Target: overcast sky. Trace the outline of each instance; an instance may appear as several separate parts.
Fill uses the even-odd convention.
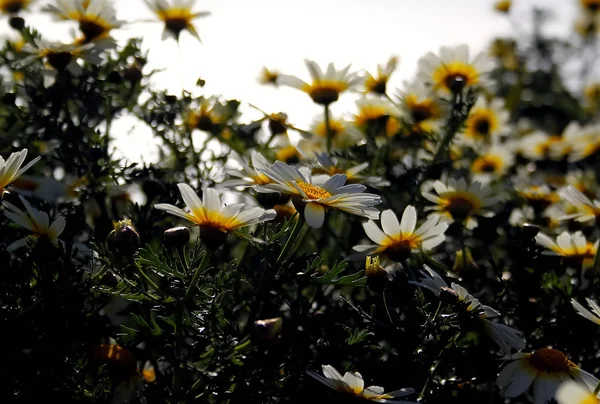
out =
[[[428,51],[436,51],[440,46],[467,43],[475,51],[481,51],[493,36],[512,34],[514,29],[508,19],[492,11],[493,0],[211,0],[198,0],[196,10],[213,12],[210,17],[197,20],[196,25],[202,39],[203,45],[186,33],[182,34],[179,50],[174,39],[161,41],[162,24],[158,23],[133,23],[115,32],[115,37],[120,40],[135,36],[144,37],[143,47],[150,50],[150,63],[147,69],[166,68],[154,80],[154,87],[180,91],[182,85],[198,94],[223,96],[254,104],[268,112],[287,112],[292,122],[305,127],[320,110],[314,107],[307,96],[293,89],[274,89],[261,86],[255,81],[263,64],[306,79],[307,75],[303,62],[303,58],[312,58],[322,65],[332,61],[341,66],[351,63],[355,69],[374,69],[377,63],[383,63],[392,55],[399,55],[401,63],[392,85],[399,86],[414,75],[418,59]],[[525,23],[533,5],[544,5],[554,10],[558,17],[550,29],[557,32],[570,30],[575,14],[577,0],[514,0],[513,17]],[[136,122],[132,118],[119,120],[114,128],[124,133],[116,144],[129,159],[152,159],[147,152],[140,153],[139,143],[150,143],[152,138],[142,123],[130,130]],[[49,39],[67,40],[72,23],[51,21],[50,17],[35,11],[27,20]],[[129,21],[154,19],[142,0],[116,0],[118,19]],[[344,112],[353,106],[342,99],[334,112]],[[207,83],[203,89],[195,88],[195,82],[201,76]],[[50,0],[39,0],[38,5],[48,4]]]

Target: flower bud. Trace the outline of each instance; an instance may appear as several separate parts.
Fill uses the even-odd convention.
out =
[[[260,320],[255,321],[252,328],[252,336],[254,340],[259,340],[264,342],[268,342],[273,340],[279,336],[281,332],[283,323],[281,316],[276,318]]]
[[[182,248],[189,243],[190,239],[190,230],[186,227],[173,227],[175,228],[167,229],[164,233],[164,239],[165,245],[169,248]]]
[[[131,221],[127,219],[119,221],[115,226],[115,229],[108,235],[107,242],[110,249],[114,252],[125,255],[131,255],[139,248],[140,242],[140,236],[134,228]]]
[[[9,19],[9,25],[14,29],[18,31],[20,31],[24,29],[25,25],[25,20],[21,17],[18,16],[14,16]]]
[[[259,204],[266,209],[272,208],[276,205],[283,205],[287,203],[290,199],[291,195],[287,194],[283,194],[279,192],[259,192],[256,196]]]
[[[389,276],[387,271],[380,265],[380,261],[378,256],[376,257],[367,256],[365,266],[365,274],[367,277],[367,284],[372,290],[377,291],[383,291],[386,287],[389,281]]]
[[[458,301],[459,297],[457,293],[452,288],[444,286],[440,288],[440,294],[439,292],[440,301],[445,304],[456,304]]]
[[[123,78],[130,82],[130,83],[134,84],[140,81],[143,77],[141,69],[136,62],[128,67],[123,71]]]
[[[283,113],[278,113],[276,114],[272,114],[269,116],[268,125],[270,131],[272,135],[277,135],[285,133],[287,130],[286,123],[287,119],[287,115]]]

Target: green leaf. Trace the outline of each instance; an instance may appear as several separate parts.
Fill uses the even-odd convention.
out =
[[[139,261],[141,265],[151,270],[160,276],[165,277],[175,277],[181,279],[185,279],[185,274],[165,263],[163,258],[162,258],[151,249],[150,247],[140,249],[139,256]]]

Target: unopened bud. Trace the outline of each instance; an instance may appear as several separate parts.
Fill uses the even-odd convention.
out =
[[[136,64],[132,64],[123,71],[123,77],[131,83],[136,83],[140,81],[142,79],[143,75],[140,67]]]
[[[9,25],[14,29],[18,31],[20,31],[24,29],[25,25],[25,20],[21,17],[18,16],[14,16],[9,19]]]
[[[365,274],[367,277],[367,284],[372,290],[377,291],[383,291],[387,285],[389,281],[389,275],[387,271],[380,264],[379,256],[375,257],[367,256],[365,266]]]
[[[175,228],[167,229],[164,233],[164,239],[165,245],[169,248],[182,248],[189,243],[190,239],[190,230],[186,227],[173,227]]]
[[[283,322],[281,317],[276,317],[278,318],[267,319],[255,321],[253,325],[252,332],[252,336],[256,339],[266,342],[273,340],[280,335],[282,328]]]
[[[440,294],[439,292],[440,301],[445,304],[456,304],[458,301],[459,297],[457,293],[452,288],[444,286],[440,288]]]
[[[276,205],[283,205],[287,203],[290,199],[291,195],[287,194],[283,194],[279,192],[258,192],[257,195],[257,200],[260,205],[266,209],[272,208]]]
[[[110,249],[120,254],[129,255],[133,254],[139,247],[140,243],[140,236],[134,228],[131,220],[126,219],[120,221],[115,225],[115,229],[108,235],[107,242]]]

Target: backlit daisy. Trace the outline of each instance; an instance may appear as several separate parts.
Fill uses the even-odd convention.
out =
[[[401,101],[400,106],[404,120],[409,124],[412,132],[417,133],[425,133],[438,132],[445,123],[447,115],[447,108],[445,104],[441,103],[438,97],[422,82],[417,80],[411,83],[405,82],[405,89],[398,94]]]
[[[547,348],[541,348],[532,353],[521,353],[510,356],[514,361],[508,364],[502,369],[496,382],[504,396],[512,398],[528,392],[532,386],[533,403],[545,404],[555,398],[556,390],[563,381],[574,380],[582,383],[592,390],[597,386],[598,379],[581,369],[558,350]]]
[[[329,122],[329,127],[332,139],[332,150],[345,150],[358,144],[364,143],[364,136],[360,131],[353,127],[351,123],[341,118],[330,117]],[[327,132],[327,126],[322,114],[316,117],[312,122],[309,131],[313,136],[304,136],[298,143],[298,148],[310,158],[315,153],[323,152],[326,150]]]
[[[592,156],[598,155],[600,152],[600,124],[594,124],[592,125],[588,125],[583,127],[579,136],[573,138],[571,142],[572,150],[571,154],[569,158],[569,162],[576,162]]]
[[[440,217],[440,220],[464,222],[469,229],[476,227],[477,223],[475,216],[493,216],[493,212],[486,210],[497,201],[497,197],[493,195],[493,189],[478,182],[474,182],[468,185],[464,178],[457,180],[450,178],[446,184],[439,180],[434,182],[432,187],[436,194],[432,193],[425,189],[422,193],[423,197],[437,205],[428,207],[426,209],[434,212],[431,215]]]
[[[525,343],[520,332],[506,325],[489,320],[500,317],[501,313],[490,307],[482,304],[463,287],[453,282],[449,287],[442,277],[426,265],[424,265],[425,270],[420,271],[421,278],[418,282],[410,281],[414,284],[430,290],[440,298],[442,294],[450,295],[453,300],[454,305],[462,309],[474,319],[478,322],[479,327],[501,348],[504,353],[509,354],[514,350],[520,350],[525,347]]]
[[[340,94],[358,85],[363,80],[355,73],[349,73],[350,64],[341,70],[337,70],[331,62],[325,72],[313,61],[306,59],[305,63],[311,77],[311,82],[308,83],[294,76],[288,75],[280,75],[279,80],[280,84],[292,87],[300,90],[308,94],[315,103],[326,106],[338,100]]]
[[[6,188],[21,176],[25,172],[35,164],[41,157],[37,157],[32,160],[23,167],[21,167],[25,160],[28,152],[27,148],[20,151],[12,153],[5,161],[0,155],[0,200],[6,191]]]
[[[544,208],[550,205],[559,201],[560,199],[557,193],[552,190],[548,185],[545,184],[541,185],[518,185],[514,187],[518,195],[524,199],[528,204]]]
[[[410,404],[408,401],[390,400],[391,398],[402,397],[413,393],[415,389],[405,388],[391,392],[385,393],[383,388],[379,386],[374,386],[364,387],[364,380],[360,373],[356,372],[346,372],[343,377],[336,369],[329,365],[322,365],[322,370],[324,377],[310,370],[306,372],[312,377],[327,386],[342,393],[351,395],[361,399],[382,403],[403,403]]]
[[[395,213],[391,210],[386,210],[381,213],[381,223],[382,229],[373,221],[368,221],[362,225],[366,234],[376,245],[358,245],[353,248],[356,251],[366,254],[387,254],[391,259],[399,261],[408,257],[411,252],[429,251],[442,243],[445,239],[444,233],[448,227],[448,223],[438,223],[439,217],[431,217],[417,228],[417,218],[416,209],[409,205],[404,211],[400,223]]]
[[[155,208],[190,221],[200,227],[200,236],[205,243],[214,242],[216,246],[221,246],[229,232],[238,228],[250,226],[272,220],[276,217],[276,212],[272,210],[267,210],[257,207],[246,209],[244,204],[239,203],[227,205],[223,204],[218,192],[211,188],[202,189],[202,201],[189,185],[180,182],[178,186],[182,198],[190,212],[185,211],[175,206],[168,204],[156,204]]]
[[[228,120],[226,106],[220,102],[217,98],[211,97],[202,99],[198,108],[189,112],[187,116],[187,124],[189,128],[203,130],[203,131],[212,132],[217,129]]]
[[[269,164],[262,154],[255,151],[250,152],[250,162],[243,161],[241,157],[234,153],[234,159],[241,165],[240,169],[227,170],[227,174],[238,179],[229,180],[222,182],[220,186],[227,187],[237,187],[241,186],[246,187],[252,187],[252,186],[269,184],[273,182],[270,178],[260,172],[259,170],[269,166]]]
[[[323,225],[326,209],[336,209],[351,214],[372,219],[379,219],[379,210],[373,207],[381,203],[381,198],[377,195],[363,192],[367,189],[364,185],[356,184],[344,185],[347,178],[344,174],[335,174],[322,184],[316,186],[309,174],[305,176],[299,170],[277,160],[272,166],[259,171],[275,182],[258,188],[259,192],[270,192],[274,191],[292,195],[292,200],[299,211],[303,212],[305,220],[310,227],[319,228]]]
[[[511,149],[505,145],[495,144],[483,151],[473,162],[470,169],[473,175],[474,180],[484,182],[489,181],[492,179],[501,177],[514,165],[514,155]]]
[[[469,144],[476,144],[480,142],[490,142],[492,139],[507,133],[511,129],[508,125],[510,114],[504,107],[504,101],[500,99],[495,99],[490,102],[486,101],[484,97],[479,97],[477,101],[470,111],[461,134],[460,140]]]
[[[593,322],[598,325],[600,325],[600,306],[594,301],[592,299],[586,298],[588,305],[592,308],[591,312],[582,305],[575,300],[576,299],[571,299],[571,303],[579,315]]]
[[[580,222],[588,222],[600,217],[600,200],[596,200],[592,201],[586,196],[572,186],[568,186],[558,191],[558,194],[565,200],[575,207],[578,211],[575,213],[563,217],[563,219],[574,219]]]
[[[480,53],[471,60],[469,56],[469,50],[467,45],[461,45],[454,47],[440,47],[439,56],[430,52],[424,56],[419,61],[419,68],[418,79],[429,85],[435,90],[448,95],[455,94],[460,94],[464,90],[472,88],[487,87],[487,75],[490,73],[494,66],[493,62],[489,59],[485,53]]]
[[[0,11],[5,14],[16,14],[20,12],[28,9],[36,0],[0,0]]]
[[[556,242],[544,233],[538,233],[535,238],[536,242],[550,250],[553,253],[559,256],[573,260],[580,261],[583,263],[584,267],[588,267],[592,264],[597,251],[600,240],[593,243],[587,240],[584,234],[580,230],[572,234],[566,231],[560,234],[556,239]]]
[[[23,48],[23,52],[31,54],[20,62],[20,66],[25,67],[37,59],[41,59],[45,63],[45,68],[43,72],[44,80],[44,84],[47,88],[54,83],[57,72],[62,72],[67,71],[75,76],[80,76],[83,70],[77,61],[82,60],[92,64],[99,64],[102,60],[99,53],[104,50],[103,46],[92,44],[79,45],[48,42],[37,37],[32,44],[28,44]]]
[[[50,242],[54,247],[58,248],[59,244],[59,237],[63,231],[66,225],[65,219],[58,215],[51,224],[48,214],[40,211],[34,208],[22,197],[19,198],[25,208],[25,212],[8,202],[2,202],[7,209],[4,213],[6,217],[22,227],[32,232],[31,236],[37,239],[43,238]],[[12,243],[6,250],[10,252],[27,245],[29,237],[24,237]]]
[[[385,130],[385,125],[390,116],[397,116],[401,113],[388,99],[369,97],[371,98],[362,98],[356,101],[356,104],[358,112],[354,116],[354,123],[357,128],[366,133],[368,133],[371,128],[375,128],[379,131]],[[380,133],[375,133],[376,135]]]
[[[280,74],[278,71],[273,70],[266,68],[268,67],[263,67],[261,70],[258,80],[260,84],[270,84],[276,86],[278,86],[278,81]]]
[[[170,3],[166,0],[144,0],[160,20],[166,25],[163,34],[163,40],[171,36],[178,41],[182,31],[187,30],[196,38],[200,41],[200,37],[193,23],[193,19],[209,16],[211,12],[193,12],[192,10],[195,4],[196,0],[174,0]]]
[[[92,41],[106,39],[108,38],[112,29],[120,28],[124,23],[116,19],[115,9],[111,0],[61,0],[56,2],[56,5],[48,5],[43,10],[54,14],[58,20],[69,21],[74,21],[79,24],[79,28],[83,35],[83,42],[87,43]]]
[[[337,174],[344,174],[347,178],[347,183],[359,183],[376,188],[380,187],[389,186],[390,182],[378,176],[371,176],[360,174],[369,167],[369,163],[365,162],[345,169],[340,168],[341,165],[339,160],[335,160],[325,153],[321,153],[316,155],[318,166],[313,168],[313,173],[317,174],[324,173],[330,176]]]
[[[377,64],[377,72],[375,76],[374,76],[367,72],[364,83],[365,92],[377,94],[381,95],[385,95],[387,88],[387,84],[391,76],[398,66],[398,58],[394,56],[395,57],[391,57],[385,65]]]
[[[558,404],[598,404],[600,401],[586,385],[573,381],[564,381],[558,388],[556,392],[555,398]]]
[[[562,143],[562,137],[557,135],[549,135],[543,132],[537,131],[521,138],[517,147],[517,151],[522,155],[527,158],[534,161],[547,159],[552,158],[557,154],[551,152],[556,146],[556,144]]]

